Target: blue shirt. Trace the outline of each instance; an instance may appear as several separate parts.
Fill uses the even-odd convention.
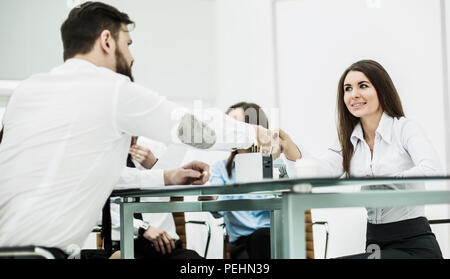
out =
[[[270,227],[270,212],[260,210],[258,211],[225,211],[219,212],[224,218],[227,231],[229,235],[230,242],[232,243],[242,236],[246,236],[251,234],[256,230],[261,228]],[[228,176],[226,168],[226,159],[215,163],[211,166],[210,171],[211,174],[209,182],[212,185],[219,185],[234,184],[236,175],[235,173],[234,162],[233,163],[231,180]],[[232,196],[219,196],[218,200],[230,200],[247,199],[266,198],[266,195],[234,195]]]

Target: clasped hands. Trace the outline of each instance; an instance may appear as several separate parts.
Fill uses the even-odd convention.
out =
[[[283,152],[288,160],[295,161],[301,158],[301,153],[295,144],[287,133],[280,129],[272,130],[266,129],[262,126],[252,125],[256,132],[256,138],[255,145],[265,154],[271,154],[275,160]],[[179,168],[171,170],[164,170],[164,179],[165,185],[201,185],[207,182],[210,176],[208,164],[198,161],[193,161]],[[153,153],[147,148],[137,145],[134,136],[133,141],[129,151],[132,157],[141,164],[144,168],[149,169],[153,167],[157,160]]]
[[[280,129],[272,130],[267,129],[261,126],[252,125],[256,131],[256,144],[262,152],[263,154],[272,155],[274,159],[278,158],[281,154],[281,153],[285,153],[286,158],[292,161],[296,161],[297,159],[301,158],[301,153],[296,145],[292,140],[289,135]]]

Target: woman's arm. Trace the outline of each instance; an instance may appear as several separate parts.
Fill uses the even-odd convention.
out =
[[[342,158],[339,145],[337,143],[335,147],[328,148],[328,149],[325,153],[319,156],[314,156],[306,152],[297,146],[292,140],[289,135],[280,129],[280,143],[282,150],[282,152],[285,156],[286,170],[289,177],[293,177],[297,176],[296,165],[296,160],[307,160],[314,164],[317,169],[317,175],[323,176],[340,177],[343,173],[342,162]]]

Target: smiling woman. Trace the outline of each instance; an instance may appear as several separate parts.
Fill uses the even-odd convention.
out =
[[[360,120],[363,125],[366,139],[372,151],[374,140],[372,136],[377,128],[382,116],[383,111],[391,117],[402,117],[404,114],[400,98],[390,76],[384,68],[377,62],[370,60],[362,60],[353,64],[345,70],[340,79],[338,86],[337,106],[338,112],[338,134],[342,149],[343,165],[344,171],[348,176],[350,173],[350,162],[353,155],[354,147],[351,141],[351,136],[355,128]],[[372,129],[373,133],[367,132]]]
[[[438,155],[421,128],[410,119],[405,118],[399,96],[386,70],[377,62],[370,60],[363,60],[353,64],[345,70],[339,81],[337,99],[339,147],[329,148],[326,154],[319,157],[308,153],[304,156],[317,161],[317,165],[322,167],[328,176],[340,177],[344,174],[348,177],[390,177],[431,176],[440,175],[442,171]],[[424,206],[410,206],[409,207],[367,208],[366,253],[345,257],[349,258],[370,258],[371,248],[375,246],[380,252],[380,257],[384,259],[393,258],[442,258],[440,248],[425,216]],[[360,190],[416,190],[425,188],[425,184],[415,183],[402,183],[385,185],[365,186]],[[292,161],[304,158],[301,154],[288,159],[287,164],[292,166]],[[296,149],[295,145],[289,144],[284,151],[289,153],[289,149]],[[288,176],[293,167],[287,166]],[[280,139],[284,140],[285,136],[280,133]]]

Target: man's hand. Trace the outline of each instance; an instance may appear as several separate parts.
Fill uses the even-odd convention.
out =
[[[272,154],[274,160],[280,156],[281,152],[281,148],[279,135],[279,131],[266,129],[264,127],[260,126],[253,125],[256,131],[256,135],[257,143],[261,150],[264,154]]]
[[[166,231],[155,227],[150,226],[144,233],[143,236],[145,238],[152,242],[154,246],[156,251],[161,253],[165,256],[166,252],[170,254],[174,249],[175,251],[175,242]]]
[[[284,132],[284,131],[280,129],[279,132],[280,142],[281,148],[281,152],[285,154],[286,158],[291,161],[295,161],[301,158],[303,156],[302,155],[296,144],[293,142],[289,135]]]
[[[188,185],[192,184],[197,185],[201,185],[207,182],[210,176],[209,171],[209,165],[205,163],[197,161],[194,161],[180,168],[172,170],[164,170],[164,179],[165,185]]]
[[[157,159],[153,153],[148,149],[142,146],[136,145],[138,144],[134,144],[130,147],[129,152],[134,160],[135,160],[145,168],[147,169],[151,169],[154,165],[156,163]]]

